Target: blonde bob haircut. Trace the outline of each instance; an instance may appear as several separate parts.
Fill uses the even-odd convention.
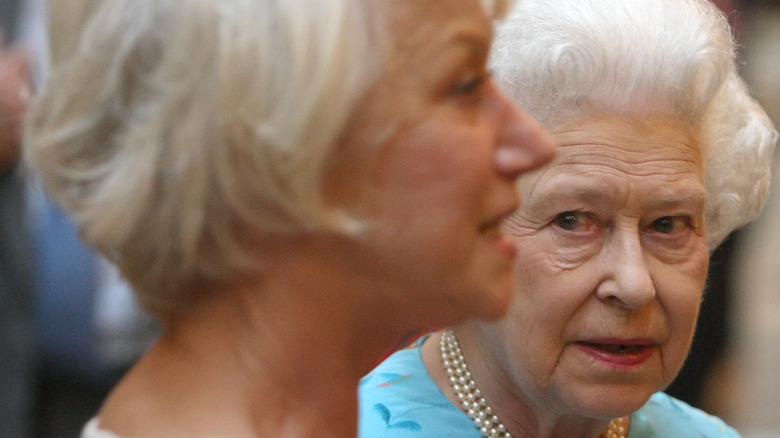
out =
[[[727,21],[722,13],[707,0],[521,0],[509,14],[497,32],[491,65],[499,83],[506,89],[513,100],[549,127],[566,121],[603,115],[634,117],[658,115],[687,121],[697,131],[704,158],[705,182],[707,194],[706,222],[709,248],[713,250],[730,232],[753,219],[764,205],[769,187],[771,162],[777,134],[763,109],[750,97],[747,87],[739,76],[735,62],[735,45]]]
[[[155,311],[183,309],[192,291],[208,284],[224,284],[260,268],[257,236],[324,231],[356,234],[355,222],[322,206],[321,173],[334,146],[357,106],[381,73],[392,46],[387,21],[394,2],[390,0],[53,0],[50,26],[53,66],[47,86],[35,101],[26,126],[27,156],[53,199],[71,214],[85,240],[118,265],[146,308]],[[507,0],[482,1],[489,14],[498,15],[507,8]]]

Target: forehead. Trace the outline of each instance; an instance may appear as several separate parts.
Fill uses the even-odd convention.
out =
[[[640,176],[646,175],[686,172],[701,173],[703,164],[702,153],[695,131],[686,123],[664,118],[653,118],[639,119],[614,117],[610,118],[586,119],[557,125],[552,130],[560,150],[559,155],[553,165],[558,166],[584,165],[608,168]]]
[[[453,42],[468,38],[482,40],[489,46],[492,35],[492,25],[483,7],[478,0],[402,0],[394,3],[392,21],[391,32],[395,38],[398,46],[402,51],[407,51],[423,53],[427,50],[440,50],[445,46]]]
[[[658,118],[639,119],[621,118],[601,118],[582,120],[561,124],[552,128],[559,147],[558,155],[554,162],[532,175],[526,182],[526,188],[530,184],[537,194],[565,191],[580,193],[582,197],[615,196],[629,188],[633,191],[643,193],[648,197],[666,196],[672,193],[683,192],[690,196],[700,196],[703,192],[703,162],[701,150],[694,131],[687,124],[673,120]]]

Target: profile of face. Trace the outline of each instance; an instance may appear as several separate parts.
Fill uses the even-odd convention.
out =
[[[466,316],[497,317],[507,309],[513,286],[511,267],[516,253],[512,240],[500,232],[500,222],[518,207],[519,198],[514,182],[518,174],[546,163],[555,153],[554,143],[548,132],[514,106],[493,83],[486,66],[493,26],[477,0],[430,2],[407,0],[393,3],[392,34],[395,38],[394,50],[386,64],[386,70],[363,101],[336,150],[325,183],[326,199],[373,226],[363,241],[373,252],[357,261],[359,272],[375,272],[371,292],[376,302],[393,303],[398,317],[420,322],[426,327],[449,324]]]
[[[708,260],[704,221],[705,197],[702,156],[693,130],[678,121],[655,117],[640,119],[606,117],[559,124],[551,129],[559,145],[559,156],[549,165],[519,179],[524,204],[504,225],[517,242],[516,292],[508,314],[500,321],[481,327],[489,341],[484,347],[495,360],[493,364],[534,408],[561,414],[578,414],[594,418],[610,418],[631,413],[642,406],[651,394],[668,386],[681,367],[690,347],[706,275]]]

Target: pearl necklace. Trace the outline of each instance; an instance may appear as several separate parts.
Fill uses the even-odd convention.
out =
[[[463,356],[457,340],[452,330],[443,331],[440,341],[440,348],[443,364],[451,386],[464,412],[470,417],[484,438],[512,438],[511,434],[490,407],[473,379]],[[612,420],[603,434],[603,438],[627,438],[629,417],[621,417]]]

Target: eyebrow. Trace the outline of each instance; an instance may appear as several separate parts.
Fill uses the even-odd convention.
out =
[[[648,204],[651,209],[655,209],[670,208],[687,205],[695,205],[703,208],[705,201],[705,195],[703,191],[684,191],[682,192],[677,192],[664,195],[658,199],[652,199]]]
[[[434,42],[438,44],[425,44],[423,47],[428,56],[445,51],[454,46],[463,47],[467,47],[471,53],[489,53],[491,47],[493,35],[492,28],[480,29],[466,23],[454,23],[436,31],[442,37],[437,41],[429,38],[430,33],[424,32],[419,36],[426,39],[425,43]]]
[[[471,47],[476,51],[489,51],[491,46],[492,37],[492,33],[478,31],[471,29],[460,29],[452,32],[446,39],[446,41]]]
[[[580,202],[584,204],[599,204],[603,203],[608,205],[621,202],[615,198],[620,193],[613,185],[575,187],[564,190],[559,190],[560,184],[547,188],[542,188],[534,197],[536,201],[530,201],[528,206],[534,208],[556,202]],[[646,205],[649,210],[666,209],[672,209],[677,207],[693,205],[702,210],[706,199],[705,192],[693,189],[684,189],[672,191],[662,191],[648,201]]]
[[[557,185],[547,188],[542,188],[533,198],[537,198],[537,202],[529,204],[529,206],[534,205],[538,203],[547,204],[551,202],[562,201],[570,202],[574,200],[585,203],[594,203],[614,200],[617,191],[610,186],[609,189],[602,189],[591,187],[578,187],[573,189],[561,190],[557,188],[561,185]]]

